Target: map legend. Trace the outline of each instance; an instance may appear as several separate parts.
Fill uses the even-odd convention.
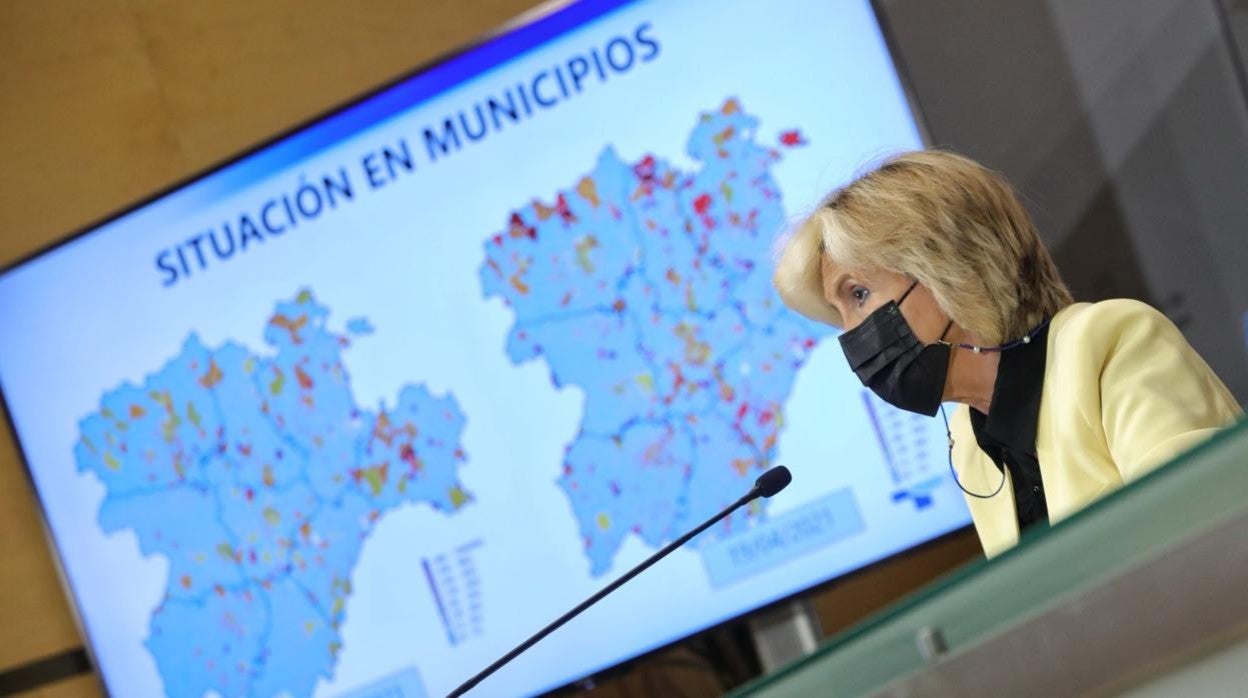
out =
[[[483,544],[480,539],[460,546],[450,553],[441,553],[429,558],[422,558],[423,571],[430,588],[451,645],[458,645],[470,638],[484,634],[483,609],[481,595],[481,583],[474,554]]]
[[[932,504],[932,491],[945,480],[941,462],[932,455],[939,452],[932,438],[931,418],[903,411],[893,407],[869,391],[863,390],[862,398],[895,487],[892,498],[895,503],[911,499],[917,509],[924,509]]]

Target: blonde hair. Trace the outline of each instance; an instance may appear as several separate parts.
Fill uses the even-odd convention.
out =
[[[883,269],[907,275],[929,289],[941,309],[958,324],[993,344],[1019,338],[1073,300],[1030,218],[1008,184],[1000,175],[963,156],[929,149],[896,155],[830,194],[783,244],[773,280],[785,304],[807,317],[843,327],[839,312],[823,298],[820,257],[825,254],[841,266],[872,270]]]

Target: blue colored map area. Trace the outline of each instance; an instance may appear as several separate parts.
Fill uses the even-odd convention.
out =
[[[567,446],[559,485],[572,505],[592,575],[605,574],[626,537],[633,535],[657,548],[737,499],[775,459],[777,438],[784,425],[784,407],[798,372],[826,330],[785,309],[771,284],[771,247],[785,220],[779,189],[770,172],[781,153],[754,140],[758,122],[733,98],[699,118],[688,139],[687,154],[699,164],[697,171],[683,172],[650,154],[631,164],[606,147],[590,173],[556,195],[552,204],[536,201],[513,212],[504,230],[487,241],[480,276],[486,297],[500,297],[515,314],[505,348],[512,362],[545,361],[555,386],[576,386],[586,397],[578,433]],[[765,502],[760,500],[737,512],[694,543],[699,545],[739,532],[766,518]],[[778,148],[805,145],[799,131],[781,133]]]
[[[259,355],[233,342],[210,349],[191,333],[179,354],[138,386],[126,384],[103,395],[100,410],[82,420],[75,454],[79,471],[93,473],[107,488],[98,519],[105,532],[133,530],[143,554],[163,556],[170,566],[165,596],[151,617],[147,643],[169,696],[201,696],[210,690],[225,696],[311,695],[318,678],[331,678],[341,645],[340,631],[352,588],[350,579],[363,544],[381,517],[404,503],[421,503],[451,515],[472,500],[457,480],[465,456],[459,445],[465,419],[453,397],[434,397],[423,386],[402,386],[395,406],[367,409],[356,404],[342,357],[350,338],[326,328],[329,310],[305,290],[292,301],[279,303],[264,331],[272,355]],[[365,319],[350,322],[351,335],[373,331]]]

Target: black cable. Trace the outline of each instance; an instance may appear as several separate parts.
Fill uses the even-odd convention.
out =
[[[951,474],[955,482],[964,493],[970,496],[981,499],[989,499],[1001,492],[1006,480],[1005,468],[1002,468],[1002,476],[1001,481],[998,487],[995,491],[988,495],[984,495],[971,492],[964,487],[958,478],[957,474],[952,461],[952,451],[954,444],[943,402],[940,409],[945,424],[948,443],[948,461]]]

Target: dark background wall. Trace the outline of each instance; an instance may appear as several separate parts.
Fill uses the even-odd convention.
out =
[[[1248,105],[1241,80],[1243,67],[1222,15],[1228,12],[1248,40],[1248,2],[1240,0],[1106,0],[876,0],[934,143],[973,157],[1004,173],[1023,195],[1077,300],[1131,297],[1147,301],[1171,317],[1242,402],[1248,402],[1248,346],[1245,341],[1245,313],[1248,309]]]

